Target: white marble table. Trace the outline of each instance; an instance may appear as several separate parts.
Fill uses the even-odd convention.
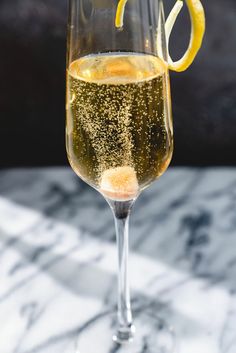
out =
[[[68,351],[68,344],[89,320],[93,320],[103,311],[114,307],[116,295],[116,249],[112,215],[106,203],[98,193],[81,183],[69,168],[0,171],[0,353],[63,353]],[[236,169],[192,169],[178,168],[171,169],[156,183],[142,194],[135,206],[131,222],[131,247],[130,262],[132,297],[133,301],[138,299],[155,302],[161,315],[174,325],[178,336],[180,353],[236,353]]]

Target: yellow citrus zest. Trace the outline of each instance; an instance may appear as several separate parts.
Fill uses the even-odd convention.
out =
[[[177,0],[168,17],[165,23],[165,28],[166,40],[168,44],[169,42],[170,34],[171,34],[173,27],[181,10],[182,9],[184,4],[183,0]]]
[[[173,61],[169,53],[169,40],[173,27],[178,15],[182,8],[183,4],[183,0],[177,0],[166,22],[165,29],[166,33],[168,56],[168,66],[170,70],[179,72],[184,71],[191,65],[195,58],[201,46],[205,31],[205,16],[204,9],[202,5],[200,0],[185,0],[187,5],[190,16],[191,22],[191,33],[189,45],[185,53],[181,59],[177,61]],[[117,28],[123,27],[123,22],[125,7],[127,0],[119,0],[116,13],[115,24]]]
[[[200,0],[185,0],[187,5],[191,20],[191,33],[189,45],[187,50],[181,59],[175,62],[171,58],[169,54],[169,48],[168,51],[168,63],[169,69],[175,71],[179,72],[184,71],[191,65],[195,58],[201,46],[205,31],[205,15],[203,7]],[[169,37],[172,29],[171,27],[170,31],[166,30],[168,35],[167,40],[167,49],[169,42]],[[169,26],[172,23],[170,22]],[[168,19],[167,22],[168,25]]]
[[[119,0],[119,2],[117,8],[115,22],[115,26],[118,28],[122,28],[123,26],[123,20],[124,16],[125,6],[127,2],[127,0]]]

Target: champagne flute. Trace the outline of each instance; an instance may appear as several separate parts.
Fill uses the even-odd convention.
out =
[[[173,352],[172,342],[168,342],[169,338],[162,340],[157,333],[163,324],[155,313],[148,306],[136,308],[135,327],[131,308],[128,278],[128,228],[130,211],[135,201],[141,192],[164,173],[170,162],[173,150],[173,136],[165,28],[162,0],[129,0],[126,5],[123,28],[115,27],[115,19],[117,7],[117,0],[70,0],[69,10],[67,62],[66,143],[68,158],[72,168],[79,177],[102,194],[110,206],[114,216],[118,251],[118,311],[115,331],[112,338],[109,330],[113,328],[112,312],[90,324],[78,337],[78,351],[82,353],[129,352],[133,353],[146,352]],[[99,335],[98,326],[104,327],[103,335]]]

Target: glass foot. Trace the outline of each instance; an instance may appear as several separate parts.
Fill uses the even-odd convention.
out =
[[[116,333],[117,331],[117,318],[116,313],[104,313],[104,315],[100,315],[84,325],[84,329],[81,329],[76,346],[76,353],[178,353],[174,331],[171,327],[167,325],[165,321],[149,308],[140,308],[133,311],[135,329],[133,326],[132,331],[133,335],[121,343]]]

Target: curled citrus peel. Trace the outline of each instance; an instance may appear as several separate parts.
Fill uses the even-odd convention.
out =
[[[181,59],[177,61],[173,61],[169,53],[169,39],[175,22],[182,8],[183,4],[183,0],[177,0],[177,1],[169,15],[166,22],[165,27],[167,44],[168,58],[168,66],[170,70],[179,72],[184,71],[191,65],[195,58],[201,46],[205,31],[205,16],[203,7],[200,0],[185,0],[187,5],[190,16],[191,22],[191,33],[189,45],[187,50]],[[115,23],[117,28],[123,27],[123,20],[125,7],[127,0],[119,0],[116,14],[116,18]]]
[[[195,58],[198,52],[201,47],[205,31],[205,16],[203,7],[200,0],[185,0],[187,5],[190,16],[191,22],[191,33],[189,45],[187,50],[181,59],[177,61],[173,62],[171,58],[169,52],[169,48],[168,51],[168,65],[169,69],[175,71],[179,72],[184,71],[191,65]],[[167,30],[166,28],[167,36],[167,49],[169,46],[169,37],[173,27],[174,23],[172,25],[171,20],[168,25],[168,18],[166,24]],[[171,26],[169,31],[168,26]]]
[[[100,192],[104,195],[111,199],[118,201],[122,201],[134,199],[137,196],[139,188],[137,177],[134,168],[127,166],[120,167],[112,168],[105,170],[102,174],[100,184]]]
[[[177,0],[168,17],[165,23],[165,27],[166,39],[167,43],[169,43],[169,39],[173,28],[179,14],[182,9],[184,4],[183,0]]]
[[[127,2],[127,0],[119,0],[119,2],[117,8],[115,22],[115,26],[118,28],[122,28],[123,26],[123,22],[124,16],[125,6]]]

